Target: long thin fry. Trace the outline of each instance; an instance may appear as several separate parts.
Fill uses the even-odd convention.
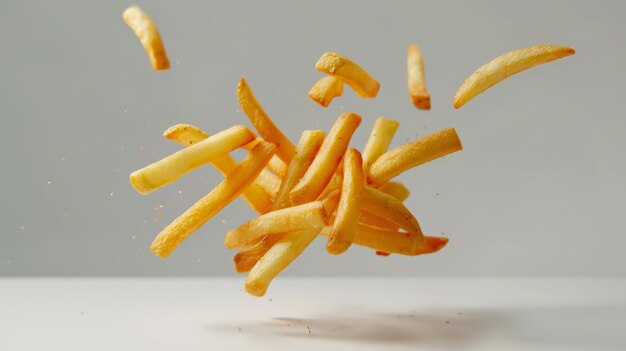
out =
[[[425,110],[430,110],[431,106],[430,95],[426,89],[425,84],[424,66],[422,54],[420,48],[416,45],[410,44],[407,51],[407,80],[409,95],[413,103],[418,109]]]
[[[277,155],[287,164],[289,164],[294,155],[295,149],[294,145],[289,140],[278,128],[264,110],[254,95],[250,87],[245,79],[241,77],[237,89],[237,96],[239,104],[257,131],[264,139],[277,145],[278,149]]]
[[[329,222],[322,202],[317,201],[301,205],[275,211],[262,215],[227,233],[224,243],[227,248],[232,249],[247,247],[253,245],[266,235],[273,233],[288,232],[306,229],[311,229],[323,227]]]
[[[207,134],[196,126],[184,124],[178,124],[167,129],[162,135],[166,138],[175,141],[185,146],[194,144],[207,138]],[[253,209],[261,214],[269,212],[273,204],[270,196],[256,180],[242,193],[243,200]],[[236,160],[229,155],[224,155],[211,161],[211,163],[222,175],[226,177],[236,168],[237,164]]]
[[[392,178],[409,169],[436,159],[457,151],[462,150],[462,145],[454,128],[449,128],[437,132],[425,137],[403,145],[387,152],[379,157],[371,166],[369,174],[369,182],[374,186],[380,186]]]
[[[130,182],[137,191],[142,194],[147,194],[161,187],[174,181],[186,173],[231,151],[246,144],[255,139],[255,135],[247,128],[241,125],[237,125],[222,131],[156,162],[148,166],[134,172],[130,176]]]
[[[418,240],[423,240],[423,236],[422,231],[417,220],[409,210],[397,199],[374,188],[369,186],[365,186],[362,197],[361,206],[362,211],[385,218],[387,220],[397,224],[401,228],[417,236]]]
[[[343,92],[343,83],[338,79],[334,77],[330,76],[324,76],[316,82],[307,95],[313,100],[323,107],[327,107],[335,97],[341,96]]]
[[[538,65],[553,61],[568,56],[575,54],[575,50],[571,47],[547,45],[538,45],[509,52],[500,56],[477,69],[473,74],[468,77],[460,87],[456,93],[453,102],[453,106],[458,109],[472,99],[499,82],[513,75]]]
[[[373,79],[364,69],[348,58],[340,54],[333,52],[325,52],[317,62],[315,68],[319,71],[330,75],[339,79],[350,86],[358,96],[365,98],[371,98],[376,97],[380,88],[379,82]]]
[[[257,296],[263,296],[266,292],[272,280],[302,253],[311,242],[316,238],[322,227],[318,228],[292,232],[287,233],[276,243],[269,250],[256,264],[250,272],[246,280],[245,287],[246,291],[252,295]]]
[[[400,182],[387,182],[377,189],[381,191],[394,197],[402,202],[408,198],[411,192]]]
[[[344,172],[341,196],[338,207],[335,221],[326,246],[327,251],[331,254],[337,255],[346,251],[350,246],[356,232],[359,219],[361,196],[363,192],[364,182],[364,178],[361,154],[355,148],[350,148],[346,153],[344,164]]]
[[[370,167],[380,156],[386,152],[394,136],[399,125],[398,121],[383,117],[379,117],[376,121],[373,127],[368,140],[363,151],[363,168],[366,175],[367,175]]]
[[[137,6],[131,6],[123,12],[122,17],[125,22],[131,29],[139,39],[147,53],[152,66],[156,70],[166,70],[170,68],[170,64],[163,43],[156,25],[150,16]]]
[[[311,165],[298,184],[294,187],[290,193],[290,198],[293,205],[300,204],[315,200],[322,192],[333,176],[347,148],[353,134],[358,127],[361,121],[361,116],[348,112],[342,114],[333,125]]]
[[[276,146],[270,143],[264,142],[257,145],[242,161],[222,182],[165,228],[161,232],[152,243],[151,250],[157,255],[164,258],[170,255],[177,246],[238,196],[246,190],[267,163],[276,150]]]

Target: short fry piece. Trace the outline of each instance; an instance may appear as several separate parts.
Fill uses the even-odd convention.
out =
[[[287,164],[289,164],[294,155],[295,147],[283,133],[278,128],[264,110],[254,95],[250,87],[245,79],[241,77],[237,89],[237,96],[239,104],[257,131],[264,139],[277,145],[278,149],[277,155]]]
[[[162,135],[166,138],[175,141],[185,146],[189,146],[205,139],[209,136],[206,133],[196,126],[185,124],[178,124],[167,129]],[[272,198],[256,180],[242,194],[243,198],[250,207],[261,214],[269,212],[272,206]],[[228,176],[237,166],[237,162],[229,155],[225,155],[214,159],[210,162],[224,177]],[[273,155],[272,160],[275,159]],[[245,146],[252,144],[250,143]]]
[[[383,192],[394,197],[402,202],[408,198],[410,194],[410,192],[402,183],[398,182],[387,182],[377,189]]]
[[[363,192],[364,180],[362,161],[361,155],[355,148],[350,148],[346,153],[344,161],[344,171],[341,195],[335,220],[326,247],[327,251],[331,254],[337,255],[346,251],[350,246],[356,232],[359,219],[361,196]]]
[[[325,52],[317,62],[315,68],[319,71],[330,75],[342,81],[350,86],[358,96],[365,98],[375,98],[380,88],[379,82],[373,79],[364,69],[354,62],[343,55],[333,52]]]
[[[372,227],[359,223],[356,234],[352,244],[368,247],[386,253],[399,254],[413,256],[432,253],[436,252],[443,248],[448,242],[448,238],[438,237],[426,236],[421,243],[413,234],[386,230]],[[332,227],[327,227],[319,233],[322,235],[328,236]]]
[[[365,186],[361,200],[361,207],[362,211],[367,212],[376,216],[382,217],[388,221],[395,223],[401,228],[414,235],[420,240],[423,240],[423,236],[422,231],[417,220],[409,210],[397,199],[370,186]]]
[[[370,167],[382,154],[386,152],[396,132],[399,125],[398,121],[383,117],[379,117],[376,121],[373,127],[367,142],[363,151],[363,168],[367,176]]]
[[[319,228],[309,229],[287,233],[276,243],[267,252],[254,266],[249,274],[245,284],[245,290],[252,295],[257,296],[263,296],[266,292],[272,280],[302,253],[307,246],[316,238],[322,227]]]
[[[148,166],[134,172],[130,176],[130,182],[137,191],[142,194],[147,194],[159,188],[172,182],[188,172],[229,152],[250,142],[255,139],[255,135],[249,129],[242,125],[237,125],[220,132],[179,151]]]
[[[315,83],[308,93],[309,97],[323,107],[327,107],[335,97],[341,96],[343,92],[343,83],[338,79],[332,76],[324,76]]]
[[[509,52],[500,56],[477,69],[474,73],[467,78],[455,94],[453,102],[453,106],[458,109],[472,99],[499,82],[513,75],[538,65],[553,61],[576,53],[572,47],[545,45],[538,45]]]
[[[423,110],[430,110],[431,106],[430,95],[426,89],[425,84],[425,79],[423,59],[420,48],[414,44],[410,44],[408,48],[407,57],[407,80],[409,95],[416,108]]]
[[[123,11],[122,18],[140,40],[148,56],[152,66],[156,71],[170,69],[170,64],[162,41],[157,27],[152,18],[137,6],[132,6]]]
[[[161,232],[154,240],[150,249],[157,255],[163,258],[167,257],[175,250],[177,246],[243,192],[253,181],[265,166],[276,150],[276,146],[267,142],[262,142],[255,147],[242,161],[222,182],[165,228]]]
[[[354,113],[347,112],[342,114],[333,125],[311,165],[298,184],[294,187],[290,193],[290,198],[293,205],[301,204],[315,200],[322,192],[333,176],[347,148],[353,134],[358,127],[361,121],[361,117]]]
[[[317,201],[297,206],[283,209],[275,211],[262,215],[227,233],[224,243],[227,248],[234,249],[250,246],[256,243],[263,237],[271,233],[283,233],[308,229],[320,228],[328,224],[328,220],[327,215],[322,202]]]
[[[437,132],[425,137],[403,145],[389,151],[382,155],[372,164],[369,174],[369,183],[376,187],[380,186],[392,178],[409,169],[436,159],[457,151],[462,150],[462,145],[454,128],[449,128]]]
[[[291,205],[289,193],[300,180],[307,170],[313,161],[324,140],[325,133],[322,131],[308,130],[303,132],[296,148],[295,155],[287,170],[287,173],[283,179],[279,190],[274,202],[273,210],[292,206]]]

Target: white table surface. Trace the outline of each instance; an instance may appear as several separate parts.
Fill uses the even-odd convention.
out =
[[[533,278],[463,279],[446,278],[434,279],[410,278],[383,279],[371,278],[299,278],[279,277],[264,298],[249,297],[242,289],[243,279],[209,278],[4,278],[0,279],[0,350],[249,350],[503,350],[626,350],[626,279],[577,279]]]

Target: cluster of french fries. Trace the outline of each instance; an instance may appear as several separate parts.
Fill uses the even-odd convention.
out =
[[[342,113],[327,133],[321,130],[304,130],[295,146],[267,114],[256,98],[246,80],[242,78],[237,87],[238,101],[258,135],[244,125],[237,125],[210,136],[196,126],[181,124],[173,126],[164,132],[164,137],[182,144],[183,149],[131,174],[129,180],[138,193],[147,194],[174,181],[185,174],[207,163],[211,164],[225,176],[223,181],[161,231],[151,245],[151,250],[160,257],[168,257],[182,242],[240,195],[259,216],[226,233],[224,243],[227,248],[241,250],[233,257],[237,273],[249,272],[245,285],[246,291],[255,296],[264,295],[273,279],[302,253],[317,236],[327,236],[326,250],[334,256],[343,253],[354,244],[370,248],[380,255],[399,254],[413,256],[437,252],[447,244],[448,238],[424,235],[417,219],[403,203],[410,191],[401,183],[393,181],[395,177],[412,168],[461,150],[461,141],[452,127],[388,150],[399,125],[398,121],[382,117],[377,119],[362,153],[350,146],[350,140],[363,119],[354,112]],[[503,79],[534,66],[573,54],[574,50],[567,47],[543,45],[514,51],[501,56],[478,69],[460,86],[452,104],[457,109]],[[338,53],[328,52],[320,57],[314,68],[325,74],[309,91],[309,97],[325,108],[336,97],[342,95],[345,83],[361,98],[377,97],[381,85],[367,71],[353,61]],[[137,7],[132,7],[123,12],[123,18],[139,38],[156,70],[169,69],[169,62],[157,28],[151,18]],[[407,55],[407,80],[410,99],[418,109],[430,110],[430,96],[425,86],[423,60],[420,48],[410,44]],[[228,154],[238,148],[246,149],[249,153],[239,163]]]

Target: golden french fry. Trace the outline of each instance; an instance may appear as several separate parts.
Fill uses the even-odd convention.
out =
[[[385,218],[365,211],[361,211],[360,215],[359,222],[366,225],[379,228],[383,228],[387,230],[393,231],[397,231],[401,228],[398,224]]]
[[[239,104],[257,131],[264,139],[277,145],[278,149],[277,155],[281,158],[284,163],[289,164],[294,155],[295,149],[294,145],[289,140],[274,123],[264,110],[254,95],[246,80],[242,77],[239,82],[237,89],[237,96]]]
[[[295,150],[295,155],[287,170],[287,174],[283,179],[274,202],[273,210],[292,206],[289,197],[289,193],[300,180],[307,170],[313,161],[324,140],[325,133],[322,131],[308,130],[303,132]]]
[[[379,117],[376,121],[373,127],[363,152],[363,168],[366,175],[367,176],[370,167],[380,156],[386,152],[394,136],[399,125],[398,121],[383,117]]]
[[[455,94],[453,102],[453,106],[458,109],[472,99],[499,82],[513,75],[538,65],[553,61],[568,56],[575,54],[575,50],[571,47],[547,45],[539,45],[512,51],[500,56],[477,69],[474,73],[467,78]]]
[[[227,234],[224,242],[226,247],[230,249],[234,249],[246,247],[253,245],[266,235],[273,233],[282,233],[323,227],[329,222],[322,202],[317,201],[301,205],[270,212],[260,216],[248,222],[236,229],[230,230]]]
[[[297,185],[290,191],[290,198],[292,205],[297,205],[312,201],[318,198],[333,176],[347,148],[353,134],[358,127],[361,121],[361,116],[348,112],[342,114],[333,125],[311,165]]]
[[[417,220],[409,210],[403,205],[401,201],[370,186],[365,186],[361,199],[361,207],[362,211],[381,217],[391,222],[396,223],[399,227],[416,236],[419,240],[423,240],[423,236],[422,231]]]
[[[411,44],[408,46],[407,59],[407,80],[409,95],[413,103],[418,109],[425,110],[430,110],[431,106],[430,95],[426,89],[425,84],[425,80],[423,60],[422,54],[420,49],[417,45]]]
[[[344,163],[344,171],[341,195],[337,210],[336,218],[333,224],[333,228],[329,236],[326,248],[330,254],[338,255],[346,251],[350,246],[356,232],[359,219],[361,196],[363,192],[364,182],[364,178],[361,154],[355,148],[350,148],[346,153]]]
[[[381,155],[372,165],[370,169],[368,182],[377,187],[380,186],[392,178],[409,169],[439,158],[454,152],[462,150],[462,145],[454,128],[448,128],[432,134],[428,136],[400,146]]]
[[[262,187],[267,194],[269,196],[273,199],[277,194],[281,183],[281,179],[276,175],[264,169],[259,175],[255,181],[255,183]]]
[[[222,182],[165,228],[159,234],[153,242],[150,249],[157,255],[164,258],[170,255],[177,246],[221,210],[248,188],[267,163],[276,150],[276,146],[267,142],[262,142],[255,147],[242,161]]]
[[[269,234],[256,244],[241,251],[234,256],[234,262],[237,273],[249,272],[254,266],[265,254],[270,248],[284,236],[284,233],[278,233],[276,234]],[[334,190],[330,194],[320,201],[323,203],[326,213],[333,213],[337,207],[339,202],[341,192],[338,190]]]
[[[285,176],[287,170],[287,166],[278,156],[274,155],[270,161],[267,166],[268,169],[281,178]],[[259,142],[263,140],[262,138],[258,138],[254,141],[246,145],[245,144],[243,148],[249,151]]]
[[[263,296],[266,292],[272,280],[302,253],[307,246],[315,239],[323,227],[291,232],[287,233],[267,251],[267,252],[254,266],[249,274],[245,284],[245,290],[252,295],[257,296]]]
[[[381,191],[396,198],[397,199],[402,202],[408,198],[410,194],[410,192],[402,183],[398,182],[387,182],[377,189]]]
[[[247,128],[241,125],[237,125],[222,131],[199,142],[181,150],[148,166],[134,172],[130,176],[130,181],[133,187],[141,194],[147,194],[159,188],[172,182],[188,172],[229,152],[255,139],[255,135]]]
[[[177,124],[167,129],[162,135],[166,138],[175,141],[185,146],[189,146],[205,139],[209,136],[206,133],[196,126],[185,124]],[[269,212],[273,204],[271,198],[261,185],[257,184],[256,179],[242,194],[244,201],[253,209],[261,214]],[[225,177],[233,171],[237,166],[237,162],[229,154],[213,159],[210,163]],[[252,142],[246,145],[252,144]]]
[[[341,96],[343,92],[343,83],[338,79],[332,76],[324,76],[316,82],[307,95],[313,100],[323,107],[327,107],[335,97]]]
[[[419,241],[416,236],[409,233],[391,231],[379,228],[372,227],[359,223],[356,234],[353,240],[353,244],[368,247],[381,252],[413,256],[437,252],[445,246],[449,240],[447,238],[439,237],[425,236],[423,242]],[[319,235],[328,236],[332,227],[325,227]]]
[[[170,68],[170,64],[161,38],[157,27],[152,18],[137,6],[131,6],[123,12],[122,17],[125,22],[131,29],[139,39],[145,50],[154,69],[157,70],[166,70]]]
[[[364,69],[348,58],[340,54],[333,52],[326,52],[320,57],[315,66],[316,70],[334,77],[349,85],[355,92],[359,96],[365,98],[371,98],[376,97],[380,87],[379,82],[373,79]]]

